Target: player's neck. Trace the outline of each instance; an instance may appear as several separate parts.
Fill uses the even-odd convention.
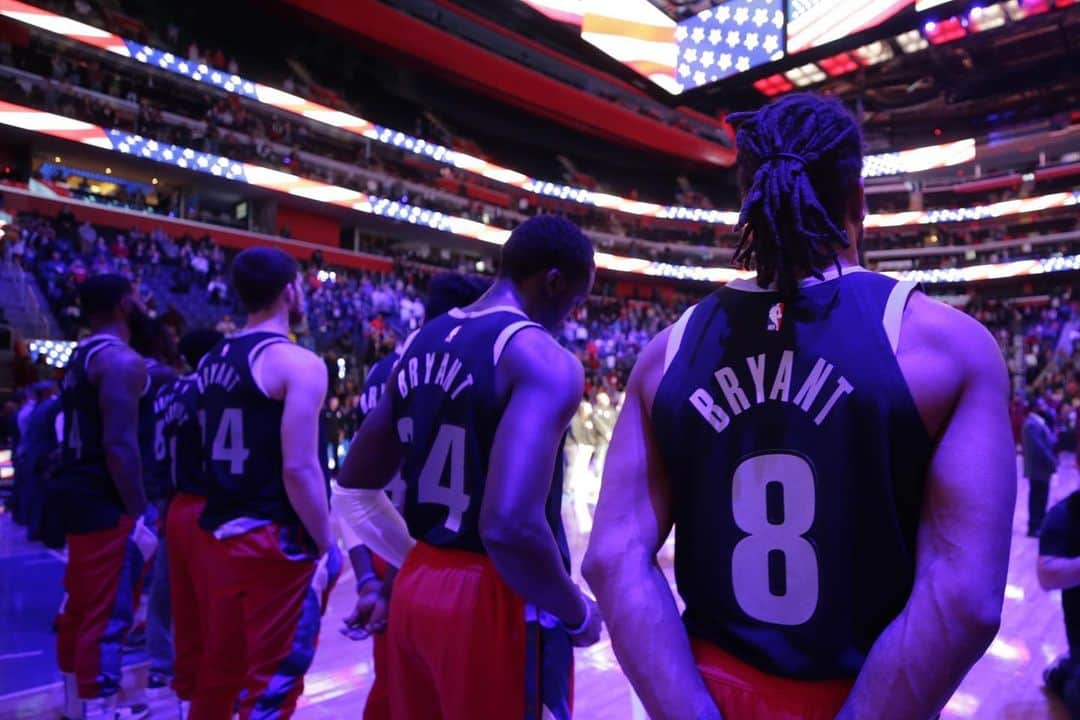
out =
[[[118,322],[114,321],[91,326],[91,336],[111,336],[117,338],[126,344],[130,343],[130,331],[126,323]]]
[[[817,264],[815,268],[816,271],[826,273],[835,272],[838,265],[841,273],[853,268],[862,266],[859,259],[857,246],[853,243],[849,247],[841,249],[837,254],[836,258],[825,260]],[[813,273],[806,271],[798,273],[799,280],[803,280],[814,277]]]
[[[268,312],[253,313],[249,315],[244,327],[241,333],[260,332],[271,332],[283,335],[288,335],[290,330],[287,312],[272,311]]]
[[[495,307],[511,306],[526,313],[526,304],[523,297],[514,286],[513,282],[506,278],[498,278],[478,301],[469,306],[470,311],[477,311]]]

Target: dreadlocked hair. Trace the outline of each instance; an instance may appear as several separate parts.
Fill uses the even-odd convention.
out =
[[[852,187],[858,183],[862,172],[862,138],[856,119],[839,101],[805,93],[791,94],[754,112],[734,113],[727,118],[737,128],[738,180],[744,198],[736,230],[742,233],[733,260],[746,269],[756,269],[759,286],[768,288],[774,281],[784,299],[793,299],[798,293],[800,277],[809,274],[822,280],[821,267],[831,262],[839,267],[838,251],[851,245],[843,226]]]

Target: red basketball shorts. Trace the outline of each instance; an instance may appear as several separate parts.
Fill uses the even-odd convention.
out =
[[[838,680],[814,682],[785,679],[766,674],[746,664],[709,643],[698,639],[691,638],[694,655],[699,669],[709,691],[725,718],[767,718],[771,720],[833,720],[847,698],[854,680]]]
[[[573,655],[568,636],[561,628],[548,628],[527,619],[527,604],[507,586],[484,554],[437,548],[420,542],[410,553],[396,579],[391,602],[386,655],[391,715],[395,720],[474,720],[478,718],[552,718],[566,720],[571,716],[572,674]]]
[[[67,534],[68,558],[64,579],[66,599],[57,623],[57,645],[58,661],[61,671],[75,674],[80,698],[88,699],[112,695],[119,691],[122,671],[122,643],[132,623],[144,561],[137,547],[130,537],[135,521],[123,514],[115,528],[87,533]]]
[[[213,537],[199,526],[198,519],[206,503],[205,497],[179,492],[170,503],[165,524],[175,651],[173,688],[182,700],[191,700],[194,694],[198,672],[202,657],[208,604],[207,591],[207,548]]]
[[[317,562],[290,553],[296,546],[287,530],[273,523],[224,540],[211,537],[206,549],[208,612],[203,656],[191,710],[190,720],[230,720],[237,702],[241,720],[291,717],[304,687],[304,676],[313,660],[324,601],[311,585]],[[335,575],[340,572],[340,554]]]

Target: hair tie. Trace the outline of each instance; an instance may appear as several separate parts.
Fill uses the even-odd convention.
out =
[[[807,163],[806,159],[799,155],[785,152],[779,152],[762,157],[762,163],[765,163],[782,159],[788,159],[799,163],[804,168],[806,167]]]

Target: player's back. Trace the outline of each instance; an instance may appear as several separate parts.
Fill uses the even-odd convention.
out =
[[[217,531],[228,523],[226,533],[231,534],[272,522],[306,533],[288,498],[284,485],[281,434],[284,403],[268,396],[255,379],[252,368],[260,356],[271,345],[291,342],[287,336],[270,332],[249,332],[232,336],[222,341],[202,359],[196,374],[199,390],[197,411],[203,424],[202,455],[206,464],[207,505],[200,519],[201,526],[208,531]]]
[[[160,393],[175,379],[175,371],[155,358],[144,358],[148,377],[147,386],[139,401],[138,438],[143,471],[143,480],[147,498],[151,502],[163,500],[168,496],[170,483],[166,455],[166,449],[163,432],[164,426],[157,417],[157,407]]]
[[[388,354],[373,364],[366,377],[360,395],[360,400],[357,409],[356,425],[358,426],[368,414],[374,410],[378,403],[395,366],[400,359],[403,348],[400,344],[394,351]]]
[[[199,389],[196,374],[178,377],[159,391],[155,404],[155,417],[161,428],[161,438],[164,460],[162,464],[169,482],[175,491],[202,496],[207,495],[202,449],[201,429],[198,418]]]
[[[405,515],[411,536],[430,545],[484,553],[478,523],[492,447],[505,405],[497,384],[496,367],[507,345],[517,332],[529,327],[539,327],[515,307],[500,306],[469,313],[457,308],[427,323],[409,342],[387,387],[392,396],[395,423],[405,448],[401,472],[406,484]],[[548,522],[568,559],[559,510],[562,491],[562,462],[558,462],[547,506]]]
[[[104,440],[104,424],[100,407],[98,386],[90,378],[91,363],[103,351],[126,347],[122,341],[112,335],[97,335],[88,337],[81,341],[73,352],[62,384],[61,405],[64,418],[61,452],[61,464],[52,483],[69,500],[69,507],[81,511],[67,513],[68,530],[74,532],[87,532],[109,528],[115,525],[122,511],[123,503],[107,467]]]
[[[916,531],[932,444],[896,359],[900,323],[911,286],[861,269],[847,268],[842,277],[807,283],[790,304],[747,281],[733,283],[704,299],[674,326],[653,408],[653,423],[676,498],[676,582],[687,607],[684,619],[691,635],[711,642],[773,675],[809,679],[855,676],[877,636],[904,606],[913,583]]]
[[[401,359],[404,345],[398,345],[393,351],[382,358],[373,365],[366,377],[360,395],[360,402],[356,409],[355,427],[359,427],[366,417],[374,410],[386,389],[390,378],[397,363]],[[400,511],[404,511],[405,493],[405,482],[398,473],[386,487],[386,491],[395,507]]]

